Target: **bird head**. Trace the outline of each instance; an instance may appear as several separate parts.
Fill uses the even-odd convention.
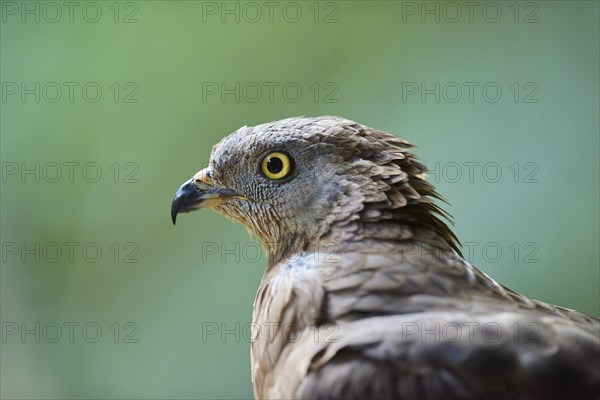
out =
[[[178,213],[204,208],[212,208],[222,214],[243,224],[254,237],[258,238],[269,259],[269,266],[303,251],[317,251],[324,246],[355,241],[370,237],[388,240],[408,240],[419,231],[432,231],[442,244],[457,249],[456,239],[448,227],[438,216],[446,216],[429,198],[440,197],[425,179],[426,169],[408,151],[412,146],[404,140],[343,118],[326,116],[313,118],[291,118],[251,127],[243,127],[226,137],[213,148],[208,167],[198,172],[181,186],[173,199],[171,213],[174,224]]]

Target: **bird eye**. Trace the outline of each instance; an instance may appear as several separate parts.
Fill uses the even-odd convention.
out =
[[[290,156],[285,153],[281,152],[272,152],[264,157],[261,163],[260,170],[264,176],[270,179],[277,180],[282,179],[290,175],[293,169],[293,162]]]

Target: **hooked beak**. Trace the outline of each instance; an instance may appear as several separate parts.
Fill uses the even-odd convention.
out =
[[[210,178],[210,166],[200,171],[192,178],[184,183],[177,191],[171,205],[171,215],[174,226],[176,222],[177,214],[183,212],[187,213],[202,208],[212,208],[234,198],[248,199],[244,196],[231,189],[214,186]]]

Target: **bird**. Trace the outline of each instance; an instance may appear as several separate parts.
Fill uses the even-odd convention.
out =
[[[451,228],[451,216],[438,204],[447,202],[427,179],[427,168],[413,153],[413,144],[396,136],[338,116],[288,118],[251,127],[245,126],[227,136],[213,147],[209,164],[178,188],[170,208],[174,225],[178,214],[208,207],[241,224],[260,242],[268,261],[255,298],[252,315],[251,368],[254,397],[262,399],[600,399],[600,319],[583,313],[538,301],[504,287],[463,258],[459,241]]]

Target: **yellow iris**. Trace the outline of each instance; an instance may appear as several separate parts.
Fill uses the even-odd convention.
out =
[[[267,178],[275,180],[282,179],[286,177],[291,173],[292,169],[292,161],[290,157],[286,154],[281,152],[272,152],[263,158],[261,165],[261,171]]]

